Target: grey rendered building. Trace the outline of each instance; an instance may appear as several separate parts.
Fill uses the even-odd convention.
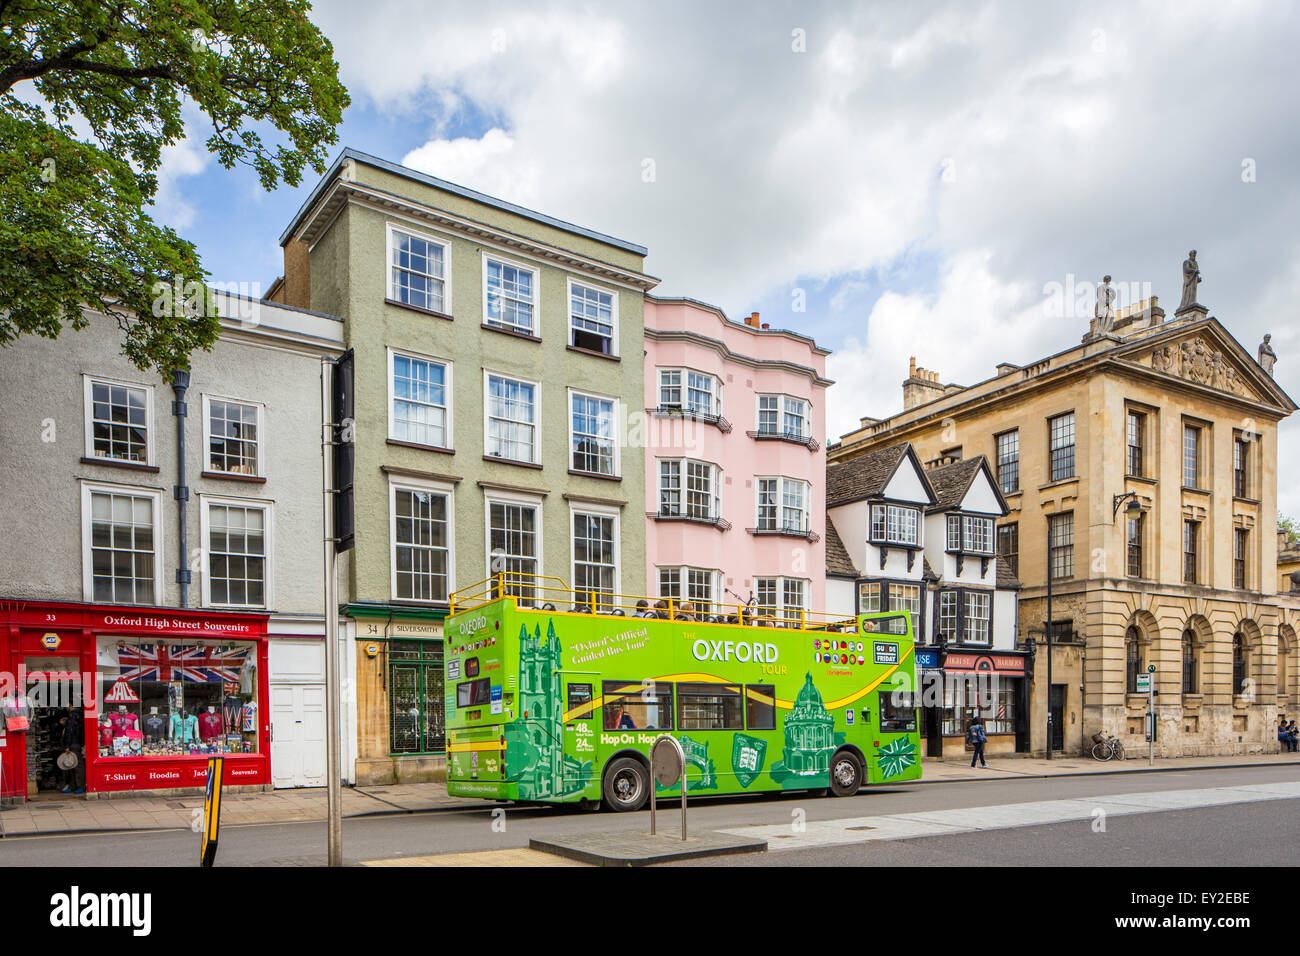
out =
[[[65,332],[55,342],[28,335],[0,353],[0,437],[8,453],[0,460],[0,537],[1,667],[45,673],[95,672],[98,701],[85,698],[86,780],[90,792],[193,787],[210,752],[228,753],[227,784],[312,786],[324,783],[320,362],[341,352],[341,322],[329,316],[216,293],[223,331],[212,351],[194,353],[185,401],[182,479],[173,381],[136,369],[120,353],[120,332],[114,319],[91,313],[87,330]],[[38,792],[49,783],[42,746],[54,709],[40,707],[27,734],[10,734],[5,752],[5,793]]]

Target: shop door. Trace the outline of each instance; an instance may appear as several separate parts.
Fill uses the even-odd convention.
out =
[[[1064,750],[1064,723],[1063,719],[1066,689],[1066,684],[1051,684],[1049,694],[1049,703],[1052,725],[1052,737],[1051,746],[1053,750]]]
[[[270,689],[272,730],[271,767],[273,785],[277,788],[325,786],[325,692],[324,685],[304,685],[272,685]]]

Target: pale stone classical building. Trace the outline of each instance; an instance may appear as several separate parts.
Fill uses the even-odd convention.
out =
[[[1054,745],[1070,754],[1087,750],[1096,731],[1115,733],[1130,750],[1145,750],[1146,695],[1137,693],[1137,676],[1155,666],[1158,753],[1165,755],[1243,753],[1275,750],[1277,715],[1296,703],[1296,637],[1300,602],[1277,595],[1277,424],[1298,407],[1217,319],[1198,306],[1182,310],[1167,322],[1154,297],[1080,344],[1027,365],[1000,364],[994,377],[968,387],[941,383],[937,374],[914,366],[904,384],[904,411],[884,419],[862,418],[861,427],[827,449],[832,465],[908,440],[925,461],[987,455],[1010,510],[997,526],[997,553],[1013,562],[1021,582],[1018,643],[1034,661],[1030,750],[1044,753],[1050,693]],[[1049,564],[1051,573],[1054,652],[1049,693],[1044,648]]]

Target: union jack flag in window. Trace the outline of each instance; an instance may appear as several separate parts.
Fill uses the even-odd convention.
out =
[[[250,647],[234,645],[214,646],[195,644],[136,644],[118,643],[118,653],[121,678],[130,681],[171,681],[180,680],[197,682],[238,681],[240,670],[249,652]]]

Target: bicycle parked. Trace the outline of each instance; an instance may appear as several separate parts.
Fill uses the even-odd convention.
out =
[[[1092,736],[1093,743],[1092,756],[1099,761],[1106,761],[1112,759],[1123,760],[1125,755],[1122,743],[1114,736],[1098,733]]]

